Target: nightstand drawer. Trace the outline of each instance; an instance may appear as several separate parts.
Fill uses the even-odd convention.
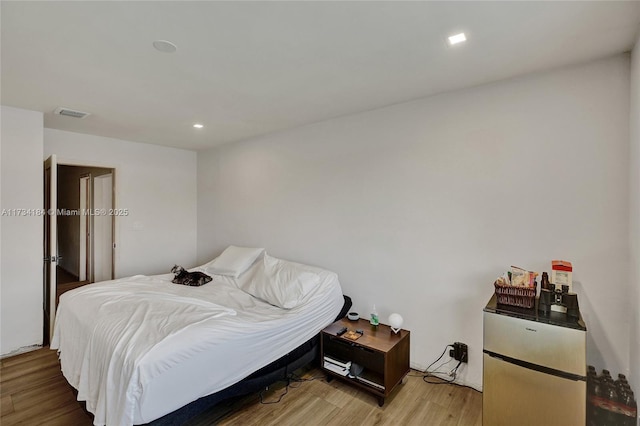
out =
[[[376,371],[384,371],[384,353],[360,345],[356,342],[351,342],[336,336],[323,335],[323,342],[324,352],[343,360],[347,360],[360,365],[362,367]]]
[[[384,354],[369,348],[364,347],[356,345],[352,353],[353,362],[360,365],[366,369],[377,371],[381,372],[384,371],[385,359]]]
[[[347,342],[338,337],[324,334],[322,336],[322,345],[325,349],[325,353],[330,353],[339,359],[346,360],[350,360],[351,355],[353,348],[351,342]]]

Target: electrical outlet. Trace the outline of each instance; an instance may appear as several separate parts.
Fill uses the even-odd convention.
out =
[[[450,349],[450,355],[456,360],[466,363],[468,363],[468,348],[466,344],[459,342],[454,342],[452,351]]]

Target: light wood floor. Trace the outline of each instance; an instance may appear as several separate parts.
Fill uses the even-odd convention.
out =
[[[419,372],[412,371],[404,384],[399,386],[387,400],[382,408],[378,407],[376,398],[336,379],[328,383],[319,369],[313,368],[300,373],[305,379],[318,379],[293,384],[279,403],[266,405],[259,403],[259,395],[251,395],[229,403],[224,403],[188,422],[188,426],[229,425],[361,425],[435,425],[480,426],[482,422],[481,416],[482,394],[471,389],[449,385],[435,385],[424,383]],[[44,348],[39,350],[3,359],[0,370],[0,425],[5,426],[18,424],[64,426],[91,426],[91,418],[76,401],[72,390],[63,377],[54,351]],[[284,391],[284,384],[276,384],[263,394],[265,402],[275,401]]]
[[[64,426],[75,425],[79,426],[92,424],[90,419],[77,402],[71,389],[62,375],[55,351],[46,348],[0,360],[0,425],[5,426],[20,424],[29,425],[39,425]]]

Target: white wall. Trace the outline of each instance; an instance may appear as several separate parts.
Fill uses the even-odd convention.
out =
[[[628,54],[568,69],[528,76],[345,117],[202,152],[198,156],[198,262],[209,260],[230,244],[266,247],[272,255],[327,267],[339,274],[345,293],[353,297],[355,309],[366,315],[375,302],[383,320],[393,311],[401,312],[412,335],[411,364],[423,369],[441,353],[446,344],[461,340],[469,345],[470,363],[460,379],[477,387],[481,385],[482,309],[492,293],[493,279],[512,264],[540,271],[549,270],[552,258],[573,261],[575,286],[588,328],[588,362],[622,372],[629,370],[628,240],[629,222],[629,59]]]
[[[129,216],[116,217],[116,277],[138,274],[149,274],[168,273],[175,263],[188,268],[196,265],[196,207],[197,203],[196,152],[51,129],[44,129],[44,156],[56,154],[60,163],[115,168],[116,208],[129,210]]]
[[[0,219],[2,229],[0,266],[0,354],[4,355],[27,346],[42,344],[43,319],[42,295],[43,289],[43,218],[35,213],[16,216],[3,214]],[[0,210],[9,209],[41,209],[43,205],[43,117],[42,113],[1,106],[1,123],[0,145],[2,154],[0,172],[1,177]]]
[[[640,395],[640,262],[640,36],[632,53],[631,74],[631,110],[630,117],[631,123],[630,176],[630,247],[631,257],[630,279],[631,297],[629,298],[631,305],[630,356],[631,374],[629,378],[636,395]]]

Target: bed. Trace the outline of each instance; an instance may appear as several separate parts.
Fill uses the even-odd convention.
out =
[[[179,417],[189,416],[222,398],[251,391],[256,387],[303,362],[308,362],[316,352],[315,339],[321,329],[335,320],[344,309],[345,300],[336,274],[327,270],[271,257],[261,249],[240,248],[231,246],[213,261],[192,270],[207,273],[214,279],[201,287],[190,287],[171,283],[172,275],[136,276],[93,284],[62,294],[59,303],[51,346],[58,351],[63,375],[78,392],[78,400],[85,401],[87,410],[94,414],[94,425],[179,424]]]

